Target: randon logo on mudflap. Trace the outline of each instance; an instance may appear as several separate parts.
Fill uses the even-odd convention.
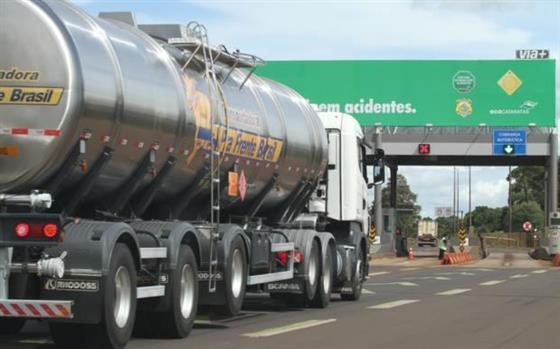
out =
[[[207,272],[199,272],[198,275],[198,279],[203,281],[205,280],[209,280],[210,276],[211,275]],[[217,280],[223,280],[223,274],[220,272],[219,272],[215,274],[214,277]]]
[[[46,279],[44,286],[45,291],[64,291],[87,292],[99,292],[99,282],[96,280],[80,280],[50,279]]]

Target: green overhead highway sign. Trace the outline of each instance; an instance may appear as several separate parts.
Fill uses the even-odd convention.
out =
[[[281,82],[293,88],[311,101],[315,109],[321,111],[338,111],[352,114],[364,127],[379,124],[386,126],[519,126],[555,127],[555,60],[482,60],[360,61],[337,60],[333,61],[273,61],[258,69],[258,74]]]

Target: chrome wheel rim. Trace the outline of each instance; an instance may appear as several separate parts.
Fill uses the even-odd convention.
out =
[[[243,281],[243,272],[244,268],[242,255],[240,250],[237,249],[233,251],[232,265],[231,290],[233,295],[235,298],[239,297],[242,291]]]
[[[360,283],[362,282],[364,278],[363,274],[362,265],[363,261],[361,255],[358,259],[356,266],[356,275],[359,282]]]
[[[124,266],[120,266],[115,274],[114,280],[115,284],[115,300],[113,312],[116,325],[120,328],[123,328],[128,322],[130,315],[132,300],[132,291],[131,280],[129,272]]]
[[[180,304],[181,314],[184,319],[188,319],[192,312],[194,300],[194,271],[190,265],[187,264],[183,266],[181,273],[181,279]]]
[[[328,257],[323,267],[323,288],[326,294],[330,293],[331,281],[331,261]]]
[[[317,260],[317,254],[316,250],[315,250],[311,257],[309,261],[308,276],[309,282],[312,287],[314,286],[316,282],[316,278],[318,273],[317,269],[318,265]]]

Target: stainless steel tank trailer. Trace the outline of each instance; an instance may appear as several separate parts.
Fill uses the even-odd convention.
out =
[[[362,130],[351,116],[333,113],[317,114],[303,97],[279,83],[256,76],[253,71],[264,62],[258,57],[209,45],[205,27],[197,23],[182,25],[137,25],[130,13],[106,13],[95,19],[74,4],[55,0],[19,1],[0,1],[0,176],[0,333],[17,333],[28,319],[48,319],[52,336],[58,347],[124,348],[135,329],[153,337],[185,337],[190,333],[199,305],[233,316],[241,310],[246,291],[267,292],[291,305],[327,307],[332,293],[340,293],[343,299],[358,300],[368,267],[366,233],[370,225],[367,207],[367,188],[383,181],[382,150],[368,150]],[[366,158],[375,166],[375,179],[368,185]]]

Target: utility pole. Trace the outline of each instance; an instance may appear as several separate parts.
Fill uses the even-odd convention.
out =
[[[454,173],[453,182],[453,230],[452,235],[456,230],[456,217],[457,213],[456,198],[456,184],[457,184],[456,180],[457,176],[456,168],[454,165],[453,170],[453,175]]]
[[[469,210],[469,218],[468,229],[469,233],[471,232],[472,222],[472,184],[471,177],[472,173],[471,170],[471,166],[469,166],[469,205],[468,212]]]
[[[511,235],[512,231],[512,188],[511,181],[512,183],[511,170],[511,164],[509,167],[509,171],[507,179],[508,181],[508,197],[509,217],[509,232]]]
[[[458,167],[457,170],[457,187],[456,185],[457,191],[457,196],[456,194],[457,200],[457,228],[458,230],[461,225],[462,219],[460,212],[460,167]]]

